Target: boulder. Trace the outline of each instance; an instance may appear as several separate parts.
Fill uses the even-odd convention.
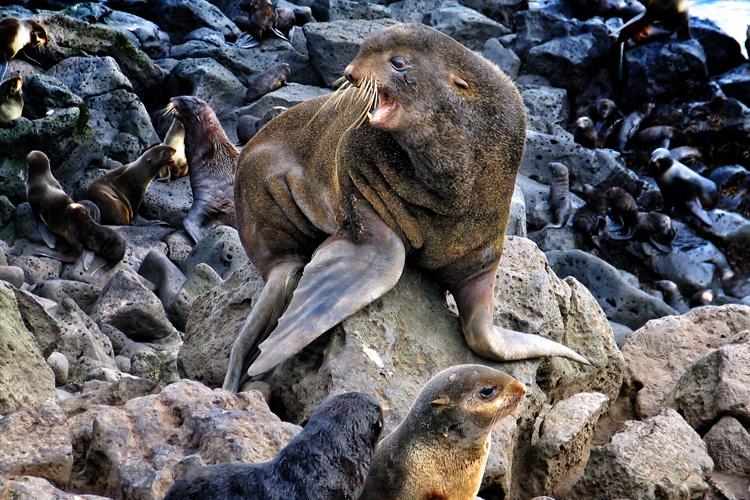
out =
[[[50,279],[57,279],[60,275],[62,265],[60,261],[50,258],[27,255],[11,255],[8,260],[10,265],[15,266],[23,270],[24,278],[25,282],[34,285]]]
[[[0,475],[0,496],[7,498],[26,498],[41,499],[46,498],[58,500],[107,500],[107,498],[95,495],[86,495],[67,493],[57,488],[45,479],[39,477],[29,476],[22,476],[10,478],[5,478]]]
[[[259,119],[263,117],[271,108],[278,106],[291,107],[307,100],[313,98],[329,93],[330,89],[323,88],[309,85],[304,85],[292,82],[280,88],[264,95],[250,105],[237,109],[237,116],[251,115]]]
[[[73,299],[80,308],[87,314],[89,314],[99,295],[100,290],[90,284],[78,281],[59,279],[50,279],[42,282],[31,288],[31,292],[38,296],[60,303],[66,298]]]
[[[742,101],[746,106],[750,106],[750,63],[746,63],[728,71],[720,76],[717,81],[724,93],[728,96]]]
[[[750,339],[742,344],[725,345],[696,360],[682,375],[668,398],[668,404],[680,412],[687,422],[696,429],[703,432],[723,415],[730,415],[745,421],[750,421]]]
[[[568,95],[566,89],[541,86],[524,86],[521,90],[521,94],[528,114],[532,116],[540,119],[546,124],[555,124],[563,127],[567,125],[570,115],[570,110],[568,102]]]
[[[169,182],[153,182],[146,193],[140,211],[146,218],[160,220],[168,223],[171,227],[178,228],[182,228],[182,223],[190,208],[193,202],[192,192],[190,184],[189,175]]]
[[[510,49],[505,47],[495,38],[490,38],[485,41],[482,53],[484,57],[496,65],[513,79],[517,78],[521,64],[520,58]]]
[[[350,20],[321,23],[308,23],[302,28],[307,39],[310,59],[316,71],[328,87],[332,86],[334,81],[341,77],[345,68],[355,56],[363,40],[378,30],[397,23],[391,19],[369,20]]]
[[[635,329],[642,327],[647,321],[669,315],[678,314],[675,310],[661,300],[646,293],[628,283],[614,267],[605,261],[591,254],[575,249],[561,252],[557,251],[548,252],[547,257],[556,274],[561,277],[572,276],[582,283],[594,296],[609,319]]]
[[[0,418],[0,456],[4,457],[0,465],[0,475],[30,475],[39,476],[59,485],[67,485],[73,466],[73,452],[71,438],[68,432],[65,415],[56,403],[50,402],[45,404],[24,409]]]
[[[48,70],[47,75],[55,78],[61,82],[74,93],[84,99],[121,89],[129,91],[133,90],[131,83],[122,73],[114,58],[110,56],[103,57],[72,57],[65,59]]]
[[[469,48],[476,50],[482,48],[488,39],[500,37],[511,33],[508,28],[473,9],[463,6],[456,0],[446,0],[441,6],[428,14],[429,24],[435,28],[458,41]]]
[[[741,477],[750,477],[750,432],[736,419],[730,416],[724,416],[703,436],[708,452],[714,462],[716,471]]]
[[[636,392],[634,397],[635,409],[638,415],[644,418],[655,415],[663,408],[667,406],[670,394],[677,384],[685,371],[697,360],[708,353],[725,345],[750,341],[750,307],[738,305],[700,307],[680,316],[669,316],[651,321],[633,333],[622,349],[628,372],[627,379],[630,385]]]
[[[575,487],[576,493],[582,498],[599,498],[604,491],[609,498],[653,499],[664,498],[701,498],[707,493],[708,487],[707,481],[711,474],[714,464],[706,452],[706,448],[699,435],[672,409],[666,409],[660,413],[643,421],[629,421],[625,423],[623,430],[617,433],[608,444],[593,448],[582,479]]]
[[[180,461],[189,455],[198,454],[201,461],[207,464],[236,462],[253,463],[271,460],[299,430],[297,426],[282,422],[268,408],[260,393],[254,391],[236,394],[220,390],[212,390],[196,382],[182,381],[166,386],[159,394],[143,396],[128,400],[122,407],[98,406],[73,418],[72,425],[77,441],[77,467],[70,484],[71,488],[119,498],[161,498],[177,477]]]
[[[743,63],[745,59],[743,55],[738,41],[720,28],[716,23],[710,20],[692,17],[690,21],[690,28],[691,36],[700,43],[705,53],[708,70],[710,75],[715,75],[723,73]]]
[[[196,265],[200,263],[209,264],[224,280],[237,270],[246,266],[248,262],[248,257],[240,241],[237,230],[228,226],[215,226],[208,232],[200,242],[195,245],[183,265],[183,270],[186,276],[190,278]]]
[[[16,411],[21,408],[41,403],[55,396],[54,375],[46,363],[32,335],[23,322],[16,299],[10,285],[0,282],[0,415]]]
[[[355,19],[372,20],[392,17],[390,10],[387,6],[376,3],[360,0],[330,0],[328,8],[328,17],[318,19],[322,21],[331,21]]]

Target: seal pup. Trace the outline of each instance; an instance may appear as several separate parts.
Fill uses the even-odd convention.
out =
[[[365,40],[345,73],[346,82],[337,94],[322,96],[294,106],[267,124],[245,147],[239,160],[235,189],[239,235],[248,256],[267,282],[234,344],[223,388],[238,391],[246,366],[249,377],[266,373],[334,326],[393,288],[401,274],[408,254],[412,264],[428,273],[455,296],[464,336],[472,351],[491,360],[514,360],[557,354],[585,363],[585,359],[567,347],[539,336],[493,326],[494,282],[502,249],[516,173],[524,150],[526,118],[523,102],[511,79],[490,62],[433,28],[408,23],[382,29]]]
[[[628,192],[621,188],[615,186],[607,189],[604,193],[607,206],[607,213],[612,220],[616,222],[619,226],[616,233],[610,233],[609,237],[613,239],[628,239],[632,237],[638,224],[638,206],[636,201]]]
[[[584,147],[592,149],[602,146],[601,145],[598,134],[595,128],[594,120],[587,116],[582,116],[577,119],[574,126],[574,141]]]
[[[123,258],[126,248],[125,242],[114,230],[97,224],[91,217],[86,207],[73,201],[64,191],[52,174],[48,157],[40,151],[33,151],[27,156],[28,172],[27,197],[34,215],[41,223],[39,227],[46,244],[52,249],[56,246],[57,238],[62,238],[78,256],[86,249],[101,257],[110,265],[114,265]],[[87,253],[84,257],[84,264],[87,270],[94,257]]]
[[[594,237],[598,238],[606,230],[606,223],[607,205],[606,198],[602,192],[590,185],[584,184],[582,195],[587,202],[574,213],[572,225],[574,229],[581,234],[587,242],[594,246],[600,246]]]
[[[190,472],[186,478],[176,481],[167,493],[164,500],[249,499],[280,500],[327,499],[358,500],[362,492],[375,448],[383,427],[382,409],[370,395],[354,392],[330,397],[313,412],[304,428],[273,460],[256,464],[233,463],[207,466]]]
[[[0,127],[8,127],[16,120],[22,116],[24,104],[23,95],[23,79],[20,75],[9,78],[0,84]]]
[[[102,223],[109,225],[131,225],[134,221],[149,185],[165,169],[169,170],[175,151],[171,146],[158,145],[152,147],[143,153],[136,161],[112,170],[93,182],[88,189],[86,196],[98,206],[100,210]]]
[[[291,74],[291,66],[286,63],[282,63],[259,74],[249,85],[245,97],[245,101],[249,102],[257,99],[262,96],[279,88],[286,84],[288,78]]]
[[[664,300],[667,304],[681,314],[686,312],[689,310],[689,306],[685,301],[676,283],[670,280],[659,280],[654,282],[655,288],[661,292]]]
[[[552,162],[548,164],[552,174],[552,182],[550,186],[548,201],[552,222],[546,225],[545,228],[560,228],[566,225],[572,213],[572,202],[569,190],[569,173],[568,169],[564,164],[556,162]]]
[[[638,212],[636,225],[631,237],[635,241],[648,242],[658,250],[664,253],[668,253],[672,251],[672,243],[676,236],[677,232],[670,217],[658,212],[653,211],[649,212]]]
[[[204,227],[222,224],[236,227],[235,216],[234,191],[235,174],[239,153],[227,136],[214,112],[207,102],[199,98],[191,96],[172,97],[165,113],[174,115],[185,127],[185,150],[189,167],[190,182],[193,195],[193,203],[183,222],[185,229],[195,242],[199,242],[203,237]]]
[[[665,211],[669,212],[673,210],[684,211],[690,213],[707,226],[712,226],[712,221],[704,209],[710,209],[716,206],[718,189],[716,183],[698,174],[685,165],[674,160],[668,149],[659,148],[653,151],[649,165],[652,174],[662,194]]]
[[[524,386],[514,378],[498,370],[480,365],[458,365],[438,373],[423,387],[406,417],[396,429],[382,440],[377,446],[361,500],[464,499],[473,499],[478,493],[489,454],[492,428],[498,420],[512,413],[525,396]]]
[[[174,118],[172,123],[161,145],[172,147],[175,151],[173,157],[173,161],[166,166],[159,175],[159,180],[170,182],[175,179],[182,177],[188,174],[188,164],[185,149],[185,129],[182,123],[178,119]]]
[[[22,20],[12,17],[7,17],[0,20],[0,81],[3,81],[10,61],[23,49],[27,46],[37,47],[44,46],[49,42],[44,28],[39,22],[32,20]]]
[[[270,0],[248,0],[239,7],[246,12],[248,16],[238,16],[235,20],[235,25],[247,34],[240,38],[240,42],[245,42],[247,48],[254,48],[259,46],[262,41],[271,36],[276,36],[286,41],[290,41],[282,32],[277,29],[278,14],[276,8]]]

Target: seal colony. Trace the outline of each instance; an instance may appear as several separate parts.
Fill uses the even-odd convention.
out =
[[[587,363],[585,359],[567,347],[540,336],[512,331],[493,325],[494,284],[517,170],[524,150],[526,115],[521,97],[509,77],[485,59],[435,29],[412,23],[385,28],[365,40],[345,73],[346,80],[337,94],[324,96],[294,106],[269,123],[244,148],[239,159],[235,184],[237,224],[244,249],[267,283],[232,348],[224,389],[237,392],[244,378],[266,373],[334,326],[387,292],[397,283],[408,257],[411,264],[427,272],[455,296],[465,340],[474,352],[491,360],[504,361],[556,355]]]

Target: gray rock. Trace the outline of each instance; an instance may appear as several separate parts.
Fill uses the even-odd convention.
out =
[[[24,274],[24,278],[26,282],[33,285],[50,279],[54,279],[60,276],[62,265],[60,261],[54,259],[43,257],[39,257],[28,255],[12,255],[8,257],[9,265],[18,267],[22,269]]]
[[[528,0],[460,0],[461,4],[476,10],[510,28],[515,28],[515,16],[517,12],[522,11],[530,7]]]
[[[175,300],[180,290],[186,282],[186,278],[178,266],[173,263],[163,252],[157,251],[151,251],[146,256],[138,271],[140,275],[147,279],[156,286],[155,294],[159,297],[166,311]]]
[[[16,234],[19,239],[24,239],[29,241],[43,244],[44,240],[38,228],[38,225],[33,214],[30,204],[28,202],[19,203],[15,213],[15,220]]]
[[[746,61],[742,54],[739,42],[730,35],[724,31],[714,22],[710,20],[692,17],[690,21],[690,28],[691,36],[701,44],[705,53],[708,70],[710,75],[716,75],[732,69]]]
[[[328,8],[328,17],[325,21],[332,21],[354,19],[372,20],[386,18],[390,18],[391,14],[390,10],[387,6],[361,0],[330,0],[330,4]]]
[[[622,347],[630,336],[633,334],[634,330],[627,326],[610,320],[610,324],[613,330],[615,341],[618,347],[622,348]]]
[[[432,11],[428,16],[429,24],[444,33],[471,49],[481,49],[487,39],[503,36],[510,33],[509,29],[505,26],[472,9],[459,4],[457,0],[446,0],[439,8]]]
[[[21,476],[10,478],[6,478],[0,475],[0,495],[9,498],[32,498],[37,499],[48,498],[58,500],[106,500],[106,497],[94,495],[84,495],[67,493],[57,488],[45,479],[33,476]]]
[[[158,298],[150,291],[134,276],[123,271],[118,271],[106,286],[94,307],[91,316],[99,324],[110,324],[124,333],[133,340],[154,340],[166,338],[174,333],[174,328],[169,322],[163,307]]]
[[[637,391],[634,397],[635,409],[638,416],[645,417],[655,415],[666,406],[670,394],[685,371],[699,358],[716,349],[728,344],[746,342],[750,337],[750,307],[737,305],[711,306],[698,308],[679,316],[671,316],[651,321],[634,333],[623,346],[622,353],[628,367],[629,385]]]
[[[228,226],[214,226],[199,243],[194,246],[183,266],[183,270],[188,278],[192,276],[194,267],[199,263],[206,263],[211,267],[224,279],[228,278],[235,271],[246,266],[249,261],[239,238],[237,230]]]
[[[524,86],[521,91],[528,114],[532,116],[529,120],[541,119],[546,125],[555,124],[563,127],[569,122],[570,112],[568,101],[568,95],[565,89],[541,86]]]
[[[286,86],[264,95],[256,101],[249,105],[236,110],[238,116],[251,115],[259,119],[263,117],[271,108],[278,106],[291,107],[312,98],[320,96],[329,93],[330,89],[323,88],[295,83],[288,83]]]
[[[193,246],[193,241],[184,230],[176,231],[165,239],[168,249],[167,254],[169,258],[183,269],[185,268],[185,263],[189,257]]]
[[[745,105],[750,106],[750,63],[746,63],[723,74],[718,78],[717,82],[721,87],[722,91],[728,96],[742,101]]]
[[[653,499],[662,498],[701,498],[708,490],[707,481],[711,474],[713,464],[700,437],[674,410],[667,409],[659,414],[644,421],[628,421],[621,432],[617,433],[607,445],[592,448],[583,478],[575,487],[576,493],[585,499],[598,497],[604,492],[611,498]]]
[[[511,201],[509,218],[505,233],[507,235],[511,235],[523,237],[527,237],[526,216],[526,206],[523,192],[518,184],[516,183]]]
[[[54,375],[46,363],[33,336],[23,323],[13,291],[8,284],[0,283],[0,336],[3,340],[0,344],[0,415],[10,413],[26,407],[41,403],[55,395]]]
[[[183,332],[186,328],[187,322],[195,301],[200,296],[215,287],[221,285],[223,281],[213,268],[203,262],[196,265],[190,278],[179,291],[174,301],[166,308],[168,316],[175,326]]]
[[[7,282],[14,286],[14,287],[19,288],[23,286],[25,278],[24,270],[22,268],[15,266],[10,266],[0,265],[0,280]]]
[[[115,231],[126,241],[126,252],[120,264],[126,264],[134,269],[138,269],[148,253],[154,251],[165,253],[167,252],[167,245],[164,241],[170,234],[174,232],[173,228],[162,226],[164,225],[146,225],[142,226],[124,226],[114,227]]]
[[[608,410],[609,398],[601,393],[579,393],[548,408],[537,417],[534,433],[531,438],[531,451],[527,458],[529,465],[522,480],[524,492],[528,495],[546,493],[563,496],[574,478],[582,472],[588,460],[595,429],[600,417]]]
[[[745,477],[750,476],[750,432],[736,419],[729,416],[724,416],[703,436],[708,452],[715,464],[715,469],[720,472]]]
[[[562,252],[551,251],[546,254],[552,267],[559,276],[573,276],[589,289],[610,320],[623,324],[631,328],[636,329],[644,325],[647,321],[669,315],[678,313],[662,301],[634,287],[626,282],[615,268],[603,260],[582,250],[570,250]]]
[[[490,38],[485,42],[482,54],[485,58],[495,64],[512,78],[515,79],[518,75],[521,64],[520,58],[510,49],[505,47],[495,38]]]
[[[77,95],[84,99],[111,92],[119,89],[133,91],[130,81],[122,73],[115,60],[111,57],[72,57],[64,60],[49,69],[47,74],[57,79]]]
[[[428,19],[428,13],[438,8],[443,4],[444,0],[401,0],[392,3],[389,5],[393,18],[405,23],[425,23]]]
[[[338,21],[323,23],[308,23],[302,28],[307,39],[310,58],[313,66],[327,86],[331,87],[334,81],[342,76],[344,68],[349,64],[356,54],[362,41],[379,29],[396,24],[393,19],[382,19],[373,21],[359,20]]]
[[[512,49],[524,60],[530,48],[541,45],[548,41],[560,37],[566,37],[572,34],[578,34],[580,30],[580,22],[574,19],[568,19],[565,15],[546,9],[528,10],[522,11],[516,14],[515,19],[517,34]]]
[[[3,228],[12,221],[14,220],[16,208],[7,196],[3,195],[0,195],[0,229]]]
[[[724,415],[730,415],[745,421],[750,421],[750,341],[740,344],[727,345],[715,350],[695,361],[682,375],[668,398],[668,404],[679,411],[690,425],[699,431],[705,429]]]
[[[161,361],[158,355],[154,352],[143,351],[133,354],[130,358],[130,367],[129,374],[150,380],[159,381],[161,378]]]
[[[186,176],[169,182],[153,182],[146,193],[141,208],[141,212],[146,218],[159,220],[167,222],[170,226],[181,229],[183,220],[192,205],[193,200],[189,177]]]
[[[55,351],[48,356],[46,362],[54,374],[55,378],[55,382],[57,386],[67,385],[69,373],[69,363],[65,355],[59,352]]]
[[[91,310],[99,295],[100,289],[90,284],[78,281],[59,279],[52,279],[40,283],[34,286],[31,290],[34,294],[48,299],[60,304],[66,298],[72,298],[76,303],[87,315]]]

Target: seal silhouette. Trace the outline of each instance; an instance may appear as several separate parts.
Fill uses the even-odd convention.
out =
[[[524,386],[514,378],[498,370],[480,365],[458,365],[438,373],[423,387],[403,422],[377,445],[363,495],[361,500],[461,499],[473,499],[478,493],[489,454],[491,429],[498,420],[512,413],[521,401],[525,393]]]
[[[383,29],[365,40],[345,73],[346,81],[338,93],[312,99],[287,110],[267,124],[244,148],[239,160],[235,185],[238,231],[247,254],[267,282],[233,347],[223,388],[238,391],[246,367],[248,376],[261,375],[295,354],[320,335],[390,290],[397,283],[408,257],[411,264],[427,272],[455,296],[465,340],[474,352],[493,360],[512,360],[559,354],[586,364],[586,360],[569,348],[545,338],[493,326],[494,282],[502,250],[516,173],[524,150],[526,115],[522,99],[510,78],[488,61],[437,30],[422,25],[404,24]]]
[[[373,451],[382,431],[383,423],[382,409],[371,396],[361,393],[347,393],[329,398],[314,411],[304,428],[272,461],[256,464],[219,464],[198,469],[174,484],[167,493],[165,500],[249,499],[278,500],[328,499],[357,500],[361,495],[373,455]]]

